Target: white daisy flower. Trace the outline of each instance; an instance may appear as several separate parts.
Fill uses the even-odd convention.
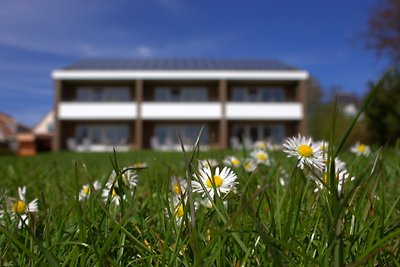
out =
[[[179,197],[184,196],[186,192],[187,182],[186,180],[180,177],[172,176],[170,179],[171,189],[174,194]]]
[[[107,183],[107,184],[112,183],[110,184],[114,184],[114,187],[118,187],[119,185],[119,183],[121,180],[128,189],[132,189],[137,186],[138,179],[137,181],[138,176],[135,170],[124,168],[122,171],[123,173],[120,178],[120,180],[116,179],[118,178],[114,170],[113,170]]]
[[[105,186],[105,187],[102,192],[102,196],[105,202],[107,202],[110,196],[110,198],[111,204],[115,204],[116,206],[120,205],[121,198],[119,190],[111,184],[107,183]]]
[[[355,178],[350,176],[346,168],[346,163],[337,158],[335,158],[335,175],[337,183],[338,192],[342,192],[342,190],[346,181],[350,179],[351,181]],[[320,178],[325,184],[329,184],[329,180],[328,173],[329,172],[325,171],[320,173]],[[318,187],[314,190],[317,191],[324,188],[325,187],[323,183],[319,180],[317,180],[319,179],[315,180]]]
[[[257,165],[254,161],[253,159],[246,159],[243,164],[243,167],[246,172],[254,172],[256,170],[257,166]]]
[[[255,161],[258,164],[264,164],[269,166],[271,164],[269,156],[267,152],[263,150],[257,149],[255,150],[253,150],[250,155]]]
[[[214,159],[202,159],[204,160],[199,160],[198,169],[200,169],[208,167],[210,168],[218,166],[218,161]]]
[[[299,133],[298,137],[288,138],[284,144],[283,143],[284,148],[284,152],[288,153],[288,157],[297,157],[298,161],[297,166],[302,169],[304,169],[304,165],[310,166],[319,170],[323,170],[325,165],[323,157],[323,153],[320,147],[312,144],[312,140],[310,137],[307,141],[306,137],[302,136]]]
[[[228,166],[239,167],[241,163],[241,162],[237,157],[233,156],[227,156],[223,161],[224,164]]]
[[[200,204],[209,209],[213,208],[214,206],[213,202],[211,201],[209,201],[211,200],[207,198],[203,198],[200,200]],[[228,201],[226,200],[222,202],[226,209],[228,206]]]
[[[126,168],[122,169],[122,174],[119,178],[113,169],[109,179],[104,188],[102,194],[103,200],[107,201],[109,197],[110,194],[111,198],[111,203],[115,203],[113,204],[118,205],[120,204],[122,192],[120,188],[120,183],[122,182],[127,190],[132,194],[133,194],[133,190],[136,186],[138,181],[137,180],[137,176],[138,178],[136,171]],[[126,196],[124,194],[123,199],[126,199]]]
[[[229,167],[224,167],[220,173],[219,167],[216,168],[214,173],[212,173],[211,168],[207,167],[199,170],[199,177],[197,174],[193,174],[195,179],[192,183],[193,191],[201,193],[203,197],[207,197],[206,189],[211,198],[214,198],[214,187],[217,194],[221,196],[221,193],[226,194],[233,190],[238,182],[236,182],[237,176]]]
[[[26,188],[25,186],[23,187],[18,187],[18,189],[19,199],[14,199],[10,198],[7,200],[9,208],[9,212],[13,220],[17,220],[18,224],[17,225],[19,229],[23,227],[24,225],[28,225],[29,223],[29,214],[38,212],[38,200],[36,199],[28,203],[27,202],[25,197],[26,193]]]
[[[357,155],[358,156],[368,156],[370,154],[371,150],[370,151],[370,146],[367,145],[359,142],[357,142],[354,146],[350,148],[350,151]]]
[[[90,195],[92,194],[91,190],[92,190],[90,185],[88,184],[86,184],[82,186],[82,188],[79,193],[79,201],[83,201],[89,199]],[[95,190],[99,190],[101,188],[101,184],[97,181],[94,181],[93,185],[93,189]]]
[[[267,148],[267,143],[264,141],[259,140],[255,142],[254,147],[256,149],[262,150],[266,150]]]

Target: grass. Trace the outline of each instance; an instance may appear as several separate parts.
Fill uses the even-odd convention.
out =
[[[15,222],[5,214],[0,229],[0,266],[40,266],[44,263],[51,266],[134,266],[138,265],[157,266],[191,266],[195,265],[214,266],[331,266],[400,266],[400,206],[399,202],[400,148],[395,148],[376,149],[367,157],[358,157],[346,151],[338,155],[347,163],[347,169],[356,179],[345,184],[344,194],[337,194],[334,190],[324,189],[314,193],[316,185],[309,177],[309,173],[296,167],[296,160],[287,158],[282,151],[271,152],[272,166],[261,166],[254,172],[248,173],[240,168],[233,168],[238,176],[237,192],[228,194],[224,199],[216,198],[212,209],[201,206],[195,209],[194,200],[199,200],[199,194],[188,193],[188,205],[184,206],[184,218],[181,224],[176,223],[174,211],[168,208],[171,204],[169,178],[174,175],[190,179],[197,168],[197,159],[216,158],[222,167],[222,160],[227,154],[242,157],[250,151],[218,151],[187,153],[174,153],[146,151],[125,153],[114,153],[78,154],[65,152],[41,154],[32,158],[22,158],[7,156],[0,158],[1,203],[6,211],[5,195],[17,197],[17,186],[27,186],[27,202],[37,197],[39,201],[39,212],[31,217],[28,228],[18,229]],[[87,201],[80,202],[77,197],[82,185],[98,180],[104,185],[113,169],[120,174],[123,167],[131,165],[135,162],[148,162],[149,168],[138,171],[139,181],[133,195],[126,194],[127,199],[117,208],[102,199],[101,190],[94,192]]]

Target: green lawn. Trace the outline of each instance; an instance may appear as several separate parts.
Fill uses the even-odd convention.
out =
[[[191,266],[195,265],[214,266],[325,266],[349,264],[353,266],[400,266],[400,179],[400,148],[380,149],[373,148],[370,155],[357,157],[347,150],[338,156],[346,162],[348,173],[356,179],[346,181],[343,193],[338,194],[333,185],[315,192],[316,184],[310,177],[310,171],[297,168],[295,159],[289,158],[281,151],[269,152],[271,166],[260,165],[254,172],[247,172],[239,167],[231,167],[238,177],[236,189],[223,197],[216,197],[210,209],[198,203],[202,199],[201,194],[191,192],[187,187],[181,221],[176,220],[178,212],[174,209],[170,184],[171,175],[193,180],[193,173],[198,173],[198,159],[216,159],[222,169],[224,156],[234,155],[241,159],[249,156],[250,151],[215,151],[190,153],[145,151],[124,153],[45,153],[29,158],[10,156],[0,156],[0,199],[4,213],[0,226],[0,266],[42,266],[40,265],[87,266],[101,265],[110,266],[134,266],[139,265],[154,266]],[[18,186],[27,186],[26,202],[38,198],[38,212],[30,215],[29,225],[20,229],[10,210],[7,196],[18,198]],[[98,180],[103,189],[113,169],[117,172],[117,179],[121,179],[118,194],[126,196],[119,206],[110,203],[112,195],[111,190],[107,201],[103,199],[101,189],[96,191],[92,187],[90,197],[87,201],[78,201],[78,195],[83,185]],[[139,184],[133,189],[122,184],[122,169],[138,162],[146,162],[149,168],[137,170]]]

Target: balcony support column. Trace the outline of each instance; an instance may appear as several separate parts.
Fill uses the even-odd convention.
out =
[[[218,147],[221,149],[226,149],[228,146],[228,123],[226,117],[226,111],[227,91],[227,81],[225,80],[219,80],[218,87],[219,97],[219,101],[221,105],[221,118],[219,122],[219,130],[218,143],[219,143]]]
[[[141,80],[136,80],[135,83],[135,98],[137,105],[137,117],[135,121],[135,148],[138,149],[142,149],[143,147],[143,139],[142,135],[143,131],[143,124],[141,112],[141,107],[143,99],[143,81]]]
[[[54,109],[54,132],[52,142],[52,151],[59,151],[61,148],[61,130],[60,128],[61,124],[59,118],[59,110],[58,110],[61,99],[62,81],[60,80],[55,80],[54,83],[55,88]]]
[[[307,88],[308,80],[301,80],[298,82],[297,89],[297,101],[301,103],[302,103],[303,109],[302,108],[303,117],[300,121],[298,125],[298,133],[305,134],[307,134],[307,113],[306,115],[307,108],[306,93]]]

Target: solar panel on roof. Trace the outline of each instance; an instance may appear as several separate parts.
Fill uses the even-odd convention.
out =
[[[65,68],[67,69],[74,70],[295,70],[295,68],[275,60],[263,59],[164,59],[151,58],[147,59],[84,59]]]

